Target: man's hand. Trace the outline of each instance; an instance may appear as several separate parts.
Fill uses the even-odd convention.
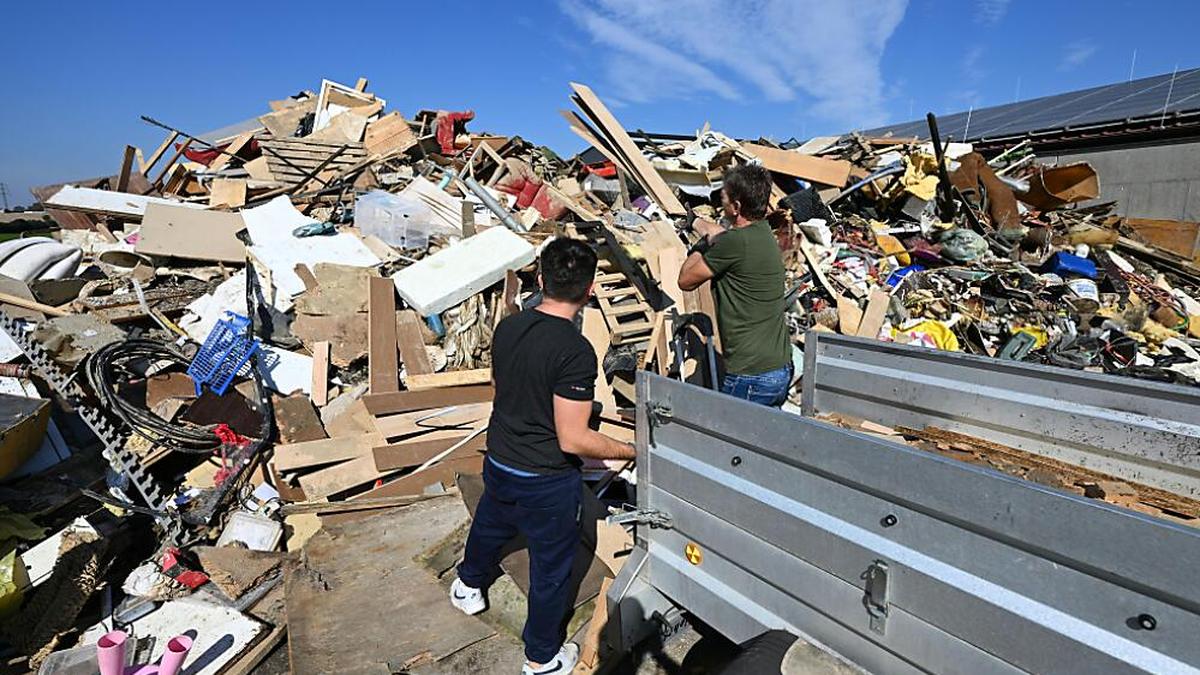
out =
[[[592,402],[574,400],[555,395],[553,399],[555,428],[559,445],[563,452],[596,459],[635,459],[636,451],[632,445],[618,441],[591,429],[588,424],[592,409]]]
[[[718,235],[724,232],[724,228],[714,222],[704,219],[697,218],[693,223],[692,228],[699,234],[707,238],[710,242]]]

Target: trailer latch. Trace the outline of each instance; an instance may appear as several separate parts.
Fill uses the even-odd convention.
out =
[[[634,523],[647,525],[655,529],[672,529],[673,523],[670,515],[659,510],[638,508],[611,515],[606,518],[606,523],[610,525],[623,525],[627,523]]]
[[[651,427],[656,427],[664,425],[673,419],[673,409],[668,405],[652,402],[647,402],[648,421]]]
[[[881,560],[877,560],[869,566],[864,574],[865,588],[864,603],[870,616],[870,628],[881,635],[885,633],[886,621],[889,609],[888,596],[888,568],[887,563]]]

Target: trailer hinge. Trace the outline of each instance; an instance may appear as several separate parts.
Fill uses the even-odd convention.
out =
[[[888,568],[887,563],[881,560],[877,560],[869,566],[864,574],[865,584],[864,604],[870,616],[870,629],[881,635],[885,633],[886,623],[889,610],[888,591]]]
[[[610,525],[622,525],[628,523],[646,524],[655,529],[672,529],[673,523],[670,515],[659,510],[638,508],[611,515],[606,518],[606,523]]]
[[[668,405],[652,402],[647,403],[648,422],[652,428],[664,425],[673,419],[673,409]]]

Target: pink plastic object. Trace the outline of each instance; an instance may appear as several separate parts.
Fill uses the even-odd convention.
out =
[[[177,675],[193,644],[193,639],[185,635],[179,635],[169,641],[160,662],[158,671],[160,675]]]
[[[101,675],[123,675],[127,635],[124,631],[112,631],[100,637],[97,643],[97,659]]]

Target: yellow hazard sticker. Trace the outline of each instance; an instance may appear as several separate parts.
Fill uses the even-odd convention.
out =
[[[684,553],[687,560],[694,565],[700,565],[703,558],[703,554],[700,548],[697,544],[690,542],[686,544]]]

